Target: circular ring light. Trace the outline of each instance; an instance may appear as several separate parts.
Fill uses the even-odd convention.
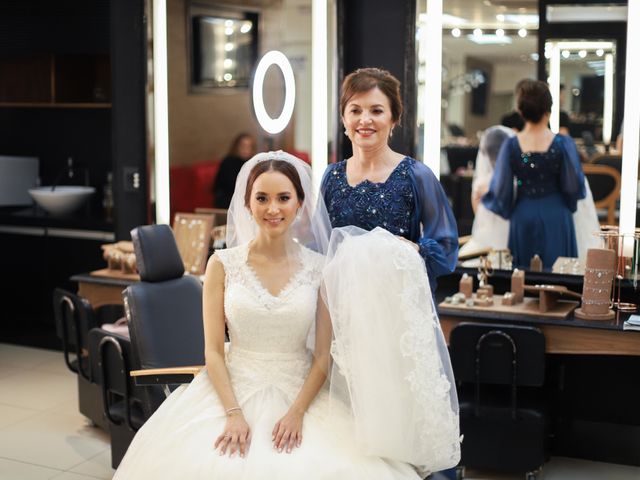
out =
[[[295,81],[293,71],[291,65],[286,57],[282,52],[273,50],[266,53],[259,62],[256,69],[253,82],[253,106],[258,122],[265,131],[271,134],[275,134],[279,133],[285,129],[291,118],[293,111],[295,100]],[[279,67],[283,75],[285,84],[285,98],[283,108],[280,116],[274,119],[270,117],[265,108],[263,94],[263,85],[267,70],[273,65]]]

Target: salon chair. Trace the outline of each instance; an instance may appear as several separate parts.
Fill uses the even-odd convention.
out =
[[[450,333],[450,354],[459,397],[461,433],[463,437],[459,477],[463,477],[465,468],[482,469],[514,473],[525,473],[527,480],[534,479],[548,457],[547,441],[548,433],[548,418],[543,387],[545,376],[545,337],[539,329],[527,326],[474,323],[460,323]]]
[[[64,289],[56,288],[53,292],[53,306],[57,335],[62,341],[62,347],[65,363],[70,371],[77,374],[79,411],[94,425],[104,429],[108,429],[108,423],[103,413],[102,395],[98,377],[91,365],[92,360],[88,344],[88,337],[90,330],[106,323],[113,323],[125,315],[122,305],[106,305],[94,310],[88,300]]]
[[[134,369],[139,370],[201,366],[205,364],[202,304],[202,285],[197,277],[185,274],[184,266],[172,230],[166,225],[149,225],[135,228],[131,232],[141,281],[127,287],[123,294],[133,350]],[[141,379],[137,383],[146,385],[143,408],[146,416],[150,416],[162,402],[168,392],[182,382],[147,379],[146,384]],[[168,388],[158,388],[163,385]]]
[[[601,153],[592,157],[590,163],[597,165],[602,165],[609,166],[616,169],[620,174],[622,167],[622,156],[619,154],[605,153]]]
[[[135,385],[130,373],[132,366],[132,349],[130,337],[108,331],[101,328],[94,328],[89,333],[89,349],[93,374],[99,381],[103,411],[103,415],[108,424],[111,438],[111,460],[112,468],[116,469],[123,457],[136,432],[144,423],[146,419],[143,409],[143,389]]]
[[[592,193],[595,206],[598,209],[604,209],[606,212],[606,219],[604,219],[607,225],[613,225],[617,224],[616,215],[616,207],[620,198],[621,186],[621,175],[614,167],[601,164],[588,163],[590,164],[583,164],[583,170],[589,184]]]
[[[131,233],[141,281],[130,286],[122,293],[129,327],[129,339],[98,329],[91,332],[91,346],[99,353],[105,409],[111,433],[112,467],[117,468],[136,432],[179,384],[189,382],[204,364],[204,338],[202,312],[202,285],[197,277],[185,274],[185,268],[172,229],[166,225],[150,225],[134,228]],[[164,367],[170,367],[166,375]]]

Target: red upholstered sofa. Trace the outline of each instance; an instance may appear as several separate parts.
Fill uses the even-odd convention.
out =
[[[192,212],[198,207],[214,207],[213,184],[221,163],[218,159],[207,161],[199,162],[187,165],[173,166],[170,167],[170,197],[171,219],[176,212]]]
[[[216,159],[205,161],[189,164],[170,167],[170,199],[171,219],[176,212],[194,212],[197,207],[205,207],[209,208],[214,207],[213,185],[222,160]],[[289,150],[290,153],[300,158],[307,163],[310,163],[309,154],[302,151]]]

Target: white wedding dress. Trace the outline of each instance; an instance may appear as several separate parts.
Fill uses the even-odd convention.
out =
[[[329,405],[329,394],[323,389],[312,403],[304,417],[301,446],[290,453],[278,453],[273,447],[271,437],[274,425],[286,412],[302,386],[311,364],[311,354],[307,348],[308,336],[315,322],[316,304],[322,271],[323,257],[305,248],[301,250],[302,267],[278,295],[274,296],[265,289],[247,262],[248,246],[241,246],[216,252],[225,268],[225,310],[230,339],[226,360],[234,391],[251,430],[252,438],[250,447],[245,458],[222,456],[213,446],[215,439],[222,433],[226,420],[224,409],[204,368],[189,385],[182,386],[172,393],[138,432],[115,475],[114,480],[160,480],[165,479],[204,480],[351,479],[376,480],[421,479],[410,464],[363,454],[354,440],[350,416],[333,402]]]

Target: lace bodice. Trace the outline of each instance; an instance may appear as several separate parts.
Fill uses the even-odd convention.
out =
[[[307,340],[310,332],[315,323],[317,298],[323,262],[323,256],[303,247],[299,252],[301,266],[278,295],[272,295],[263,285],[247,261],[248,245],[215,251],[224,265],[225,277],[224,307],[230,342],[227,357],[227,363],[236,395],[242,398],[267,385],[275,385],[290,396],[295,396],[303,382],[310,366],[311,353],[307,348]]]

